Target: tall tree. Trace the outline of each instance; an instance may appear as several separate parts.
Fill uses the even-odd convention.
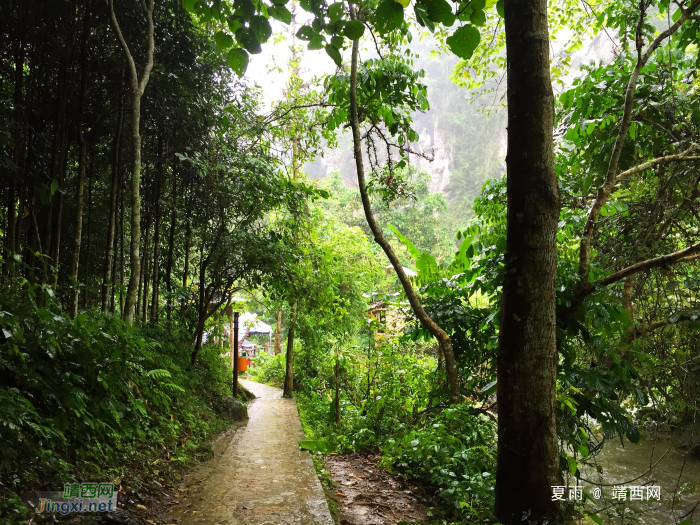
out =
[[[131,170],[131,230],[130,267],[131,273],[125,302],[124,321],[129,325],[133,325],[141,270],[141,266],[139,250],[140,240],[141,207],[140,196],[141,166],[141,138],[140,133],[141,99],[148,83],[153,66],[154,56],[154,28],[153,17],[155,0],[140,0],[139,4],[146,18],[147,24],[146,34],[147,44],[147,54],[146,63],[140,79],[134,58],[123,35],[114,10],[113,0],[108,0],[110,11],[111,20],[129,66],[131,78],[131,126],[133,158]]]
[[[559,510],[551,495],[551,485],[562,485],[559,467],[555,412],[557,361],[556,332],[556,239],[559,210],[559,194],[553,155],[554,102],[550,76],[547,0],[504,0],[507,59],[508,144],[507,157],[507,232],[497,367],[498,425],[498,449],[495,515],[504,523],[520,522],[525,514],[540,523],[540,519],[555,519]]]

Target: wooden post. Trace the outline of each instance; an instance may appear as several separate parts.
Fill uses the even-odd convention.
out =
[[[231,311],[230,318],[230,332],[229,336],[231,359],[231,363],[232,371],[234,368],[234,325],[233,314]]]
[[[233,359],[234,363],[233,370],[233,385],[232,390],[233,398],[237,400],[238,390],[238,376],[239,370],[238,357],[239,335],[239,312],[234,312],[234,321],[233,344]]]

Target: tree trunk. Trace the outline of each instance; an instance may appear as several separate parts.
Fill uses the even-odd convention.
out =
[[[84,274],[84,281],[86,288],[83,298],[83,304],[86,309],[90,306],[90,279],[93,274],[92,269],[93,262],[92,255],[92,232],[93,210],[93,195],[95,171],[94,159],[95,151],[92,147],[90,153],[89,169],[88,174],[88,197],[87,230],[87,241],[85,257]]]
[[[155,190],[154,194],[155,214],[154,239],[153,252],[153,287],[151,307],[151,322],[158,322],[158,294],[160,281],[159,262],[160,255],[159,251],[160,237],[160,203],[161,185],[163,177],[163,171],[164,167],[163,158],[163,139],[162,134],[159,138],[159,165],[156,175]]]
[[[433,336],[437,339],[445,355],[446,365],[446,373],[449,391],[449,402],[454,405],[461,402],[459,383],[459,376],[450,336],[438,325],[433,321],[423,308],[418,297],[406,275],[398,258],[376,222],[371,206],[365,180],[364,167],[361,150],[362,144],[357,96],[357,76],[359,45],[359,40],[353,40],[350,85],[350,121],[353,139],[353,146],[359,190],[366,219],[375,241],[382,249],[391,263],[404,290],[413,311],[423,327]],[[351,6],[351,16],[355,19],[355,8]]]
[[[131,189],[132,210],[131,218],[130,277],[125,306],[124,321],[129,325],[133,325],[136,312],[136,306],[139,283],[141,279],[141,264],[139,251],[140,239],[141,202],[140,197],[141,161],[140,114],[141,99],[147,85],[153,65],[154,45],[154,29],[153,22],[154,0],[150,0],[147,7],[145,0],[143,4],[147,21],[147,62],[140,80],[133,57],[123,36],[114,11],[113,0],[108,0],[112,22],[122,47],[131,72],[132,106],[131,126],[133,155]]]
[[[177,181],[175,173],[172,173],[171,206],[171,213],[169,234],[168,243],[168,250],[166,270],[166,288],[168,293],[167,298],[167,319],[171,321],[172,311],[172,273],[174,258],[174,251],[175,235],[177,220],[177,185]]]
[[[78,277],[83,221],[84,195],[85,178],[87,158],[87,145],[83,133],[81,132],[80,140],[79,155],[78,178],[76,192],[76,219],[74,233],[74,243],[71,268],[71,306],[70,315],[74,318],[77,314],[78,310],[79,290]]]
[[[275,335],[274,350],[275,355],[281,354],[281,339],[282,317],[282,311],[278,309],[277,316]]]
[[[123,174],[120,173],[120,182],[119,186],[120,200],[120,224],[119,228],[120,234],[120,271],[119,276],[120,292],[119,296],[120,310],[120,315],[123,320],[125,313],[125,297],[124,293],[125,271],[125,257],[124,246],[125,242],[124,227],[124,185]]]
[[[115,239],[117,199],[118,189],[119,167],[121,140],[121,134],[123,119],[123,104],[124,100],[123,85],[125,74],[125,64],[122,65],[122,82],[119,89],[119,97],[116,129],[113,144],[110,195],[108,227],[105,258],[103,272],[103,280],[101,293],[102,305],[102,311],[106,312],[110,306],[109,295],[113,296],[113,292],[110,293],[114,286],[112,276]]]
[[[147,320],[149,301],[150,269],[150,257],[151,253],[150,242],[150,218],[147,218],[146,225],[146,235],[144,243],[144,262],[145,262],[143,270],[143,292],[141,305],[142,309],[142,323],[145,324]]]
[[[546,0],[505,0],[505,21],[508,74],[507,233],[497,370],[498,424],[498,453],[495,500],[495,514],[502,523],[520,523],[524,513],[530,512],[530,520],[539,523],[544,519],[560,523],[559,506],[552,499],[552,486],[563,484],[559,468],[555,413],[557,358],[556,341],[556,237],[559,212],[559,194],[553,158],[553,129],[554,105],[549,68],[549,43]]]
[[[287,398],[292,397],[293,387],[293,354],[294,334],[297,316],[297,304],[295,303],[292,308],[291,318],[288,333],[286,353],[286,366],[283,393],[283,397]]]

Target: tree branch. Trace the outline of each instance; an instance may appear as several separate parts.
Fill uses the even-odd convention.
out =
[[[689,156],[689,153],[696,149],[696,146],[692,146],[680,154],[670,155],[653,159],[644,163],[638,165],[618,174],[615,182],[617,183],[630,176],[658,165],[681,161],[689,161],[700,160],[700,156]]]
[[[687,262],[686,259],[694,260],[690,257],[700,252],[700,242],[699,242],[685,249],[634,264],[616,272],[604,278],[597,280],[594,284],[598,286],[605,286],[621,280],[629,276],[652,268],[674,264],[680,262]]]
[[[700,4],[700,0],[695,0],[687,10],[683,10],[680,16],[676,22],[658,35],[651,43],[646,51],[642,55],[641,42],[637,42],[637,62],[632,72],[627,86],[622,120],[614,145],[604,183],[599,188],[593,205],[588,215],[581,238],[579,258],[579,274],[586,283],[589,279],[588,270],[590,263],[590,249],[593,231],[600,212],[608,197],[613,191],[618,178],[617,174],[621,154],[631,122],[632,113],[637,82],[642,69],[653,53],[663,41],[677,31],[680,26],[690,17],[692,13]],[[645,13],[643,9],[640,15],[639,25],[643,24]],[[641,39],[641,34],[637,36]]]

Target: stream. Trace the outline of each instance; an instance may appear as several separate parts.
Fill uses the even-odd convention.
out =
[[[605,524],[616,525],[631,524],[656,525],[674,525],[680,521],[693,517],[692,523],[700,523],[700,458],[674,447],[670,438],[659,436],[656,440],[650,439],[634,444],[625,439],[623,445],[618,438],[606,442],[601,452],[595,459],[595,464],[603,470],[600,474],[594,466],[582,468],[582,479],[609,485],[597,487],[586,481],[582,481],[583,491],[594,497],[598,493],[600,498],[586,504],[588,512],[599,510],[598,514]],[[634,500],[630,502],[632,491],[627,492],[625,501],[614,499],[615,487],[617,483],[624,484],[624,488],[642,487],[634,491]],[[658,502],[654,497],[652,486],[660,486]],[[594,520],[586,519],[585,524],[594,524]],[[649,473],[650,465],[655,465]],[[653,499],[648,499],[650,491]]]

